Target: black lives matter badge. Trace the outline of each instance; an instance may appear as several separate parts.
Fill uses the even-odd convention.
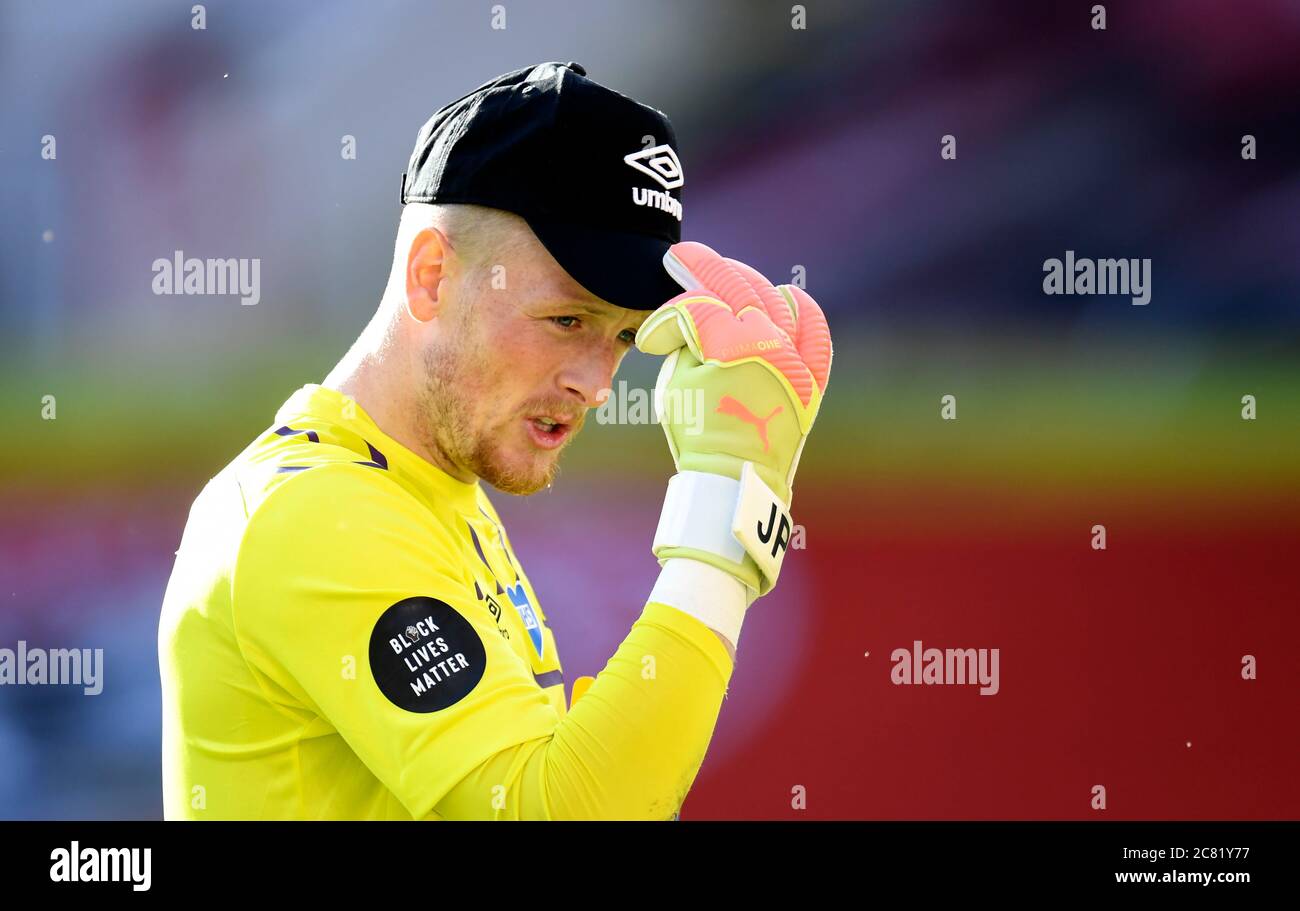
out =
[[[466,697],[482,679],[486,668],[486,653],[483,643],[470,622],[447,603],[431,597],[412,597],[392,605],[381,615],[372,632],[369,649],[370,668],[377,685],[387,699],[404,710],[420,713],[431,713],[450,707]]]

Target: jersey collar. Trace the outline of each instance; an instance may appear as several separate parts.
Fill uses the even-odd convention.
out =
[[[401,444],[384,432],[361,406],[339,391],[316,384],[308,384],[295,392],[281,410],[281,414],[309,414],[351,431],[381,453],[387,461],[389,469],[416,487],[418,492],[431,501],[453,506],[457,511],[471,515],[478,514],[479,479],[469,483],[458,480]]]

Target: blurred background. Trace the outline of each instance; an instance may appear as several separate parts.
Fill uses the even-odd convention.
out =
[[[487,2],[210,2],[200,31],[189,2],[0,2],[0,429],[0,646],[104,648],[104,692],[91,698],[72,687],[0,686],[0,818],[160,818],[158,610],[190,502],[205,482],[262,430],[294,388],[321,380],[369,319],[387,275],[398,212],[398,184],[418,128],[434,110],[501,72],[545,60],[580,61],[591,77],[670,114],[686,175],[684,232],[784,282],[801,272],[830,319],[837,347],[828,399],[801,465],[794,512],[806,546],[789,554],[780,588],[748,620],[720,726],[682,818],[1295,818],[1300,814],[1297,566],[1300,548],[1300,6],[1288,0],[1107,2],[1106,30],[1092,28],[1092,2],[810,2],[800,29],[787,2],[504,2],[504,30]],[[556,633],[567,679],[598,673],[636,617],[658,569],[648,550],[671,462],[659,427],[588,423],[553,490],[527,499],[492,494]],[[891,685],[890,653],[917,640],[929,647],[1000,648],[1001,691]],[[1069,250],[1081,257],[1151,258],[1153,297],[1044,295],[1043,262]],[[261,259],[261,298],[154,295],[152,262],[184,255]],[[634,352],[618,378],[648,389],[657,365]],[[1104,815],[1089,808],[1096,784],[1108,789]],[[943,395],[956,396],[957,420],[940,420]],[[1091,548],[1093,525],[1107,526],[1108,549]],[[1242,679],[1242,656],[1256,656],[1259,679]],[[1256,396],[1258,418],[1242,420],[1242,396]],[[957,158],[940,158],[942,136],[955,137]],[[1257,158],[1242,159],[1244,135],[1255,136]]]

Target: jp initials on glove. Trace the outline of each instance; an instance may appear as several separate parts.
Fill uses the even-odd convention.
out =
[[[712,564],[741,580],[750,590],[749,601],[770,591],[777,581],[792,529],[790,507],[794,474],[826,389],[832,358],[831,336],[821,308],[803,289],[790,285],[774,286],[755,270],[693,241],[673,245],[663,259],[668,272],[687,290],[654,311],[637,332],[636,345],[645,353],[667,355],[655,388],[655,415],[663,424],[678,472],[670,482],[653,547],[660,564],[677,556]],[[667,404],[703,395],[702,423],[691,425],[675,418]]]

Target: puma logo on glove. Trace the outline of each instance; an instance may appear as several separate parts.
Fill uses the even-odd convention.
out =
[[[728,395],[723,395],[715,412],[734,416],[755,426],[763,443],[763,448],[765,452],[769,450],[769,442],[767,432],[767,423],[784,408],[779,405],[765,418],[758,418],[742,403]]]

